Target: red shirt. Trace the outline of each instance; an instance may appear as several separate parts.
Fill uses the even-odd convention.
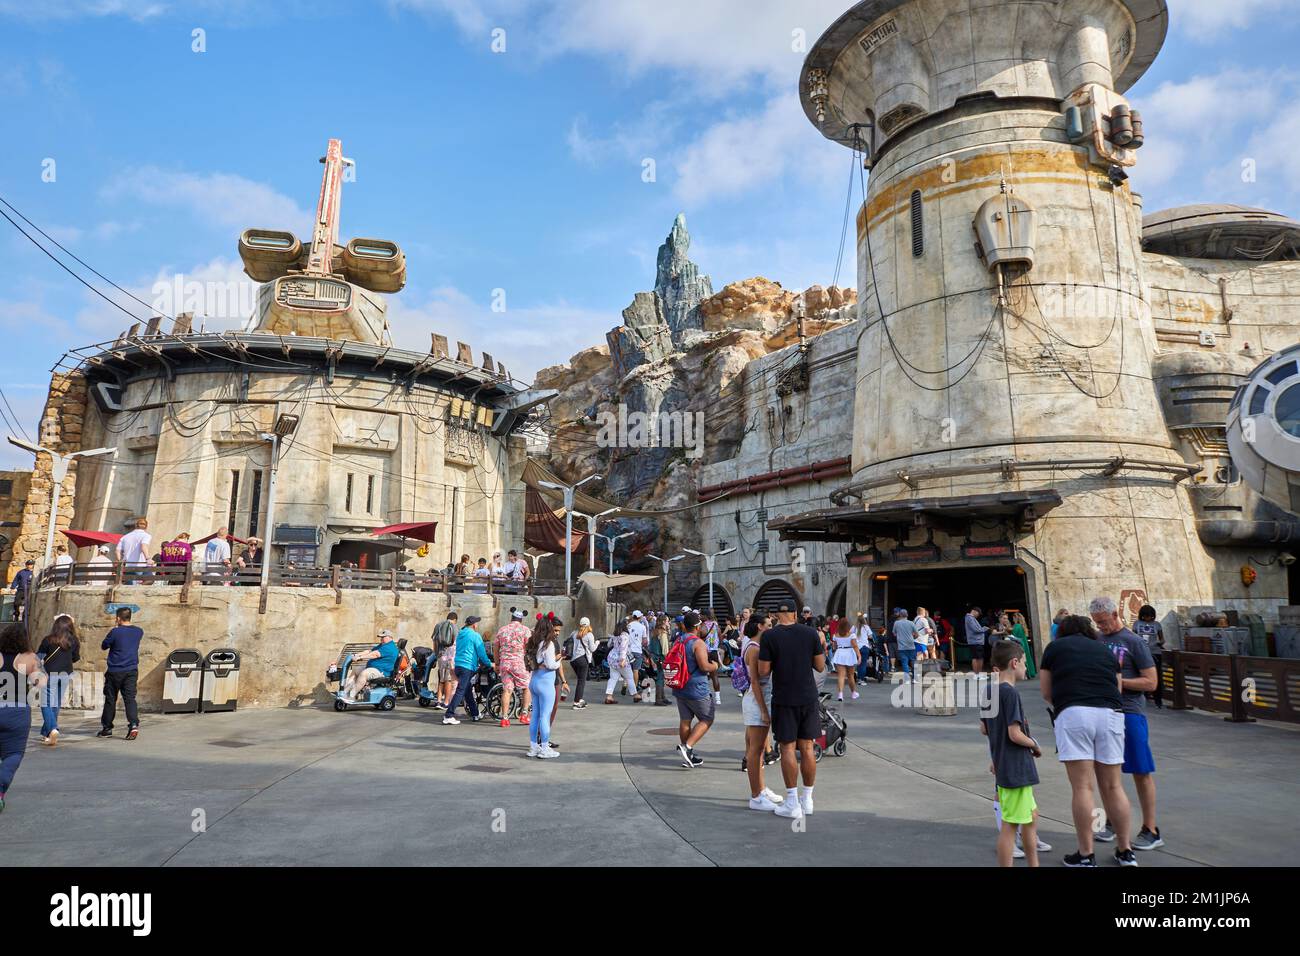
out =
[[[192,554],[192,546],[188,541],[174,540],[163,544],[161,549],[162,563],[167,564],[186,564],[190,562]]]

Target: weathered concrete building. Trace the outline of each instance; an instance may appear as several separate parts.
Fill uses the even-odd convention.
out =
[[[346,640],[366,640],[383,626],[419,643],[450,607],[473,610],[489,623],[508,617],[508,602],[569,616],[570,598],[445,593],[436,580],[365,578],[365,586],[292,576],[288,569],[323,568],[349,562],[366,571],[443,569],[467,552],[474,557],[523,546],[525,423],[547,392],[524,392],[488,354],[477,364],[464,342],[451,356],[446,339],[435,334],[428,354],[395,348],[389,339],[383,293],[401,290],[406,262],[395,243],[370,239],[336,242],[343,159],[338,141],[331,142],[311,241],[271,230],[246,230],[239,242],[248,275],[264,283],[242,332],[195,332],[187,315],[175,316],[168,332],[158,318],[124,332],[116,341],[71,351],[59,365],[41,424],[41,445],[63,453],[92,448],[116,449],[116,455],[82,459],[63,484],[55,527],[121,535],[147,517],[155,551],[183,531],[199,541],[225,526],[236,538],[266,541],[269,584],[259,588],[255,577],[224,585],[196,575],[185,582],[148,576],[127,581],[52,578],[36,596],[31,626],[42,635],[57,612],[74,613],[86,638],[82,669],[101,666],[97,637],[110,626],[113,603],[133,604],[148,637],[142,660],[142,698],[156,700],[165,655],[174,648],[232,648],[242,653],[253,702],[278,705],[317,691],[323,665]],[[23,516],[16,555],[43,556],[49,506],[49,455],[40,455]],[[423,525],[409,536],[376,533],[391,525]]]
[[[857,4],[828,30],[808,56],[800,85],[805,111],[825,136],[858,151],[871,174],[857,224],[860,323],[811,342],[804,395],[763,370],[786,369],[796,356],[776,354],[747,369],[749,410],[772,417],[787,431],[756,429],[733,459],[709,464],[700,499],[728,495],[704,508],[701,525],[709,551],[726,539],[743,543],[719,574],[736,605],[751,604],[782,582],[820,611],[926,606],[960,614],[964,602],[1026,610],[1037,638],[1056,608],[1081,609],[1094,594],[1113,594],[1132,616],[1138,605],[1238,607],[1276,621],[1276,608],[1296,596],[1287,547],[1300,539],[1299,519],[1260,498],[1229,454],[1228,405],[1260,360],[1300,339],[1297,225],[1274,214],[1225,207],[1158,214],[1145,223],[1139,194],[1142,122],[1122,95],[1152,63],[1166,36],[1164,0],[955,3],[944,0],[870,0]],[[1298,366],[1282,364],[1275,394],[1251,413],[1285,418],[1283,394]],[[814,479],[839,467],[850,456],[849,479],[824,485]],[[806,420],[811,430],[792,442],[784,436]],[[763,563],[753,561],[761,540],[768,548]]]

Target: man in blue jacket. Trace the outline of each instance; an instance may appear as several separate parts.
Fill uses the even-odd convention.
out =
[[[17,572],[12,582],[12,586],[15,593],[14,607],[15,611],[15,618],[25,624],[27,620],[27,611],[34,572],[34,561],[29,559],[21,570]]]
[[[465,623],[457,635],[455,657],[455,672],[457,679],[457,687],[441,723],[455,725],[461,722],[455,717],[455,712],[463,699],[473,722],[480,719],[477,703],[471,690],[472,681],[479,668],[491,665],[482,637],[475,627],[482,619],[472,615],[466,618]]]
[[[95,736],[104,738],[112,736],[118,695],[122,696],[128,723],[127,740],[138,739],[139,723],[136,698],[139,663],[139,647],[143,637],[142,629],[131,624],[132,612],[129,607],[120,607],[116,613],[116,626],[110,630],[101,645],[101,649],[108,651],[105,679],[105,701],[101,719],[102,730]]]

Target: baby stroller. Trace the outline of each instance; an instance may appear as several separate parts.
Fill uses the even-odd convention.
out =
[[[819,761],[825,752],[829,751],[836,756],[844,756],[847,750],[847,725],[836,709],[829,705],[831,694],[822,692],[819,696],[819,717],[821,724],[821,734],[814,741],[813,747],[815,759]]]
[[[609,680],[609,670],[606,664],[606,659],[610,649],[610,642],[601,640],[597,645],[592,657],[587,676],[588,681],[595,683]]]
[[[858,671],[858,678],[862,681],[873,679],[880,684],[891,671],[889,654],[887,648],[883,646],[883,640],[878,636],[873,635],[868,646],[863,652],[861,664]]]

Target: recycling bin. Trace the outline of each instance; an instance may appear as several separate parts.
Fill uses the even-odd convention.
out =
[[[166,659],[161,707],[162,713],[198,713],[204,667],[204,657],[200,651],[193,649],[178,649],[171,652]]]
[[[211,650],[205,657],[203,663],[203,676],[201,694],[201,711],[205,713],[236,711],[237,703],[240,663],[240,654],[231,648]]]

